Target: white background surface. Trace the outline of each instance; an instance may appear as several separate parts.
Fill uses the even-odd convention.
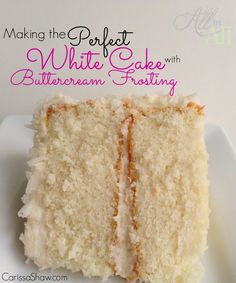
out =
[[[161,59],[172,56],[177,55],[182,59],[180,64],[169,64],[166,73],[169,77],[173,76],[178,82],[176,93],[185,95],[195,93],[199,95],[202,103],[206,105],[206,120],[223,126],[231,139],[235,149],[236,147],[236,107],[235,77],[236,55],[235,41],[236,19],[236,0],[231,0],[169,1],[151,1],[126,1],[122,0],[90,1],[55,0],[27,1],[0,0],[0,119],[7,114],[31,114],[37,102],[42,98],[62,91],[66,94],[82,99],[104,95],[134,93],[155,93],[161,88],[149,87],[116,87],[111,84],[99,87],[18,87],[10,85],[9,78],[14,71],[26,65],[25,54],[28,49],[36,46],[48,50],[53,47],[58,47],[62,53],[63,40],[46,41],[40,42],[36,40],[2,40],[4,28],[14,27],[20,31],[24,26],[35,31],[46,31],[53,26],[58,30],[67,32],[71,27],[78,25],[87,25],[95,36],[99,36],[105,26],[109,27],[113,36],[119,31],[126,29],[134,32],[130,45],[136,53],[138,58],[142,57],[147,46],[151,52],[151,57]],[[206,38],[197,34],[200,29],[193,21],[185,30],[177,30],[174,21],[177,16],[193,14],[198,7],[203,11],[217,11],[213,20],[232,30],[231,47],[226,42],[222,44],[206,43]],[[83,45],[83,50],[88,46]]]

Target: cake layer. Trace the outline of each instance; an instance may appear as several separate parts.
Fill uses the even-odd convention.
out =
[[[191,103],[183,107],[175,107],[153,108],[135,117],[131,126],[132,138],[131,158],[133,165],[133,177],[136,209],[135,214],[137,225],[136,233],[141,252],[137,254],[139,261],[137,277],[149,282],[163,282],[167,283],[178,282],[199,282],[201,267],[199,263],[199,257],[205,249],[208,226],[208,193],[207,170],[207,157],[203,137],[203,116],[199,112],[200,108]]]
[[[24,243],[26,256],[33,260],[41,268],[52,268],[65,267],[73,271],[82,271],[85,276],[98,276],[106,278],[114,273],[113,266],[113,260],[110,253],[112,242],[112,223],[115,206],[114,195],[117,185],[117,179],[115,167],[118,159],[118,133],[120,125],[120,115],[115,115],[111,105],[107,100],[101,101],[90,101],[74,105],[70,103],[50,104],[41,111],[40,115],[35,117],[34,124],[38,124],[33,151],[33,160],[31,164],[32,173],[28,185],[25,197],[23,198],[25,205],[19,215],[28,218],[25,227],[25,231],[21,238]]]

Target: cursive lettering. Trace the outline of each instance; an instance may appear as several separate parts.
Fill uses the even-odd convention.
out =
[[[70,40],[70,44],[73,46],[78,46],[83,42],[88,39],[88,44],[91,46],[95,46],[97,45],[102,47],[103,52],[103,56],[106,57],[108,56],[108,47],[111,46],[126,46],[130,44],[130,42],[128,39],[128,35],[133,34],[133,32],[131,32],[124,30],[120,32],[117,33],[121,36],[115,39],[111,38],[109,38],[109,31],[108,27],[104,27],[102,36],[101,38],[97,37],[91,37],[91,32],[89,28],[85,26],[75,26],[68,31],[67,35]]]

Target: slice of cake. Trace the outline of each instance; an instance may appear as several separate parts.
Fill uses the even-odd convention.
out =
[[[147,282],[174,283],[199,282],[201,271],[200,257],[206,247],[208,224],[207,156],[203,136],[203,107],[192,101],[190,97],[182,98],[172,98],[165,96],[147,97],[111,98],[78,102],[62,97],[57,97],[46,102],[34,115],[33,124],[35,131],[34,146],[32,150],[31,171],[27,188],[23,199],[24,205],[18,215],[27,218],[24,232],[20,238],[24,244],[26,256],[41,268],[55,268],[64,267],[72,271],[82,271],[85,276],[98,276],[105,279],[113,275],[118,275],[131,281],[139,280]]]

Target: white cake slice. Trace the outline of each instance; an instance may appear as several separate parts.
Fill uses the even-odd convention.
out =
[[[35,131],[34,146],[32,150],[31,171],[27,188],[23,199],[24,205],[18,215],[27,218],[24,232],[20,238],[24,244],[26,256],[40,268],[56,268],[63,267],[73,271],[82,271],[86,277],[97,276],[105,279],[116,274],[131,281],[139,280],[156,283],[198,283],[201,273],[200,257],[206,248],[209,209],[208,204],[207,157],[203,136],[204,117],[203,107],[192,101],[192,97],[178,98],[145,96],[144,97],[108,98],[79,102],[62,97],[56,97],[48,101],[36,111],[33,121],[33,127]]]

